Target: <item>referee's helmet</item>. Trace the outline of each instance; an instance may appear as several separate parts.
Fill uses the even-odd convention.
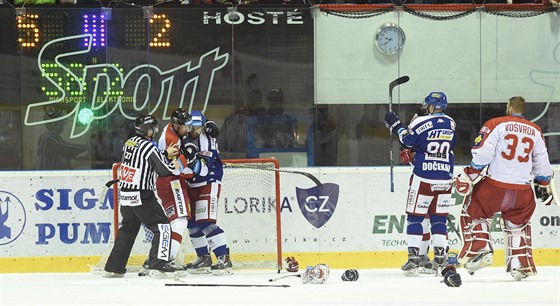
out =
[[[135,131],[137,135],[146,136],[148,135],[150,129],[154,131],[152,132],[155,134],[159,131],[157,119],[154,116],[142,114],[135,119],[134,127],[135,125]]]

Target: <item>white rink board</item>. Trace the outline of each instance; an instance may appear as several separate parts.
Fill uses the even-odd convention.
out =
[[[0,240],[0,253],[2,257],[59,256],[98,256],[107,250],[108,232],[102,230],[111,227],[113,213],[109,200],[100,203],[97,199],[104,183],[111,179],[109,170],[95,171],[25,172],[2,172],[0,183],[0,210],[6,219]],[[319,229],[307,221],[298,203],[296,188],[304,189],[314,187],[314,183],[305,176],[281,173],[281,185],[283,252],[402,251],[406,237],[399,225],[404,219],[404,208],[410,173],[410,167],[395,167],[395,193],[390,192],[389,167],[334,168],[290,168],[290,170],[306,171],[314,174],[325,184],[336,184],[339,188],[338,199],[331,218]],[[220,207],[219,225],[226,231],[232,249],[244,248],[249,250],[265,238],[261,231],[256,230],[237,235],[250,222],[270,222],[273,211],[265,213],[223,206],[223,201]],[[559,206],[538,206],[533,220],[533,248],[559,248],[558,224]],[[502,232],[496,231],[492,235],[497,250],[503,247]],[[458,249],[460,243],[456,234],[449,233],[451,249]],[[460,206],[453,206],[453,217],[458,218]],[[269,239],[276,239],[272,233]]]

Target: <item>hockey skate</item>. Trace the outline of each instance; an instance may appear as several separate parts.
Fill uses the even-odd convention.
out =
[[[207,274],[211,273],[210,269],[212,265],[212,260],[211,255],[205,255],[201,256],[198,256],[193,262],[189,263],[185,266],[184,267],[188,273],[195,274]]]
[[[432,268],[433,265],[432,262],[427,254],[423,254],[425,255],[419,255],[419,265],[418,269],[419,273],[428,274],[434,274],[434,270]]]
[[[515,281],[519,281],[523,279],[529,277],[527,276],[532,276],[536,275],[536,273],[532,268],[528,267],[519,267],[521,268],[514,269],[510,271],[510,273]]]
[[[408,261],[404,264],[401,266],[404,276],[409,277],[414,277],[418,276],[419,260],[419,248],[413,247],[408,247]]]
[[[184,270],[183,268],[171,262],[167,262],[160,266],[154,267],[150,267],[148,275],[155,278],[170,278],[180,276],[183,274]]]
[[[215,264],[211,266],[211,270],[214,275],[226,275],[233,274],[232,269],[232,263],[230,259],[230,254],[226,254],[218,257],[218,262]]]
[[[434,247],[434,255],[433,266],[432,268],[434,272],[436,277],[441,276],[441,272],[444,266],[445,267],[447,263],[447,255],[444,247]]]
[[[490,265],[493,263],[493,252],[490,250],[481,253],[471,258],[463,265],[465,269],[467,269],[468,273],[472,275],[474,274],[474,272]]]
[[[121,273],[106,271],[104,271],[102,276],[104,277],[102,278],[123,278],[125,274],[126,273]]]
[[[447,255],[442,247],[434,247],[434,259],[428,262],[424,262],[422,256],[420,256],[419,271],[426,274],[435,274],[435,276],[441,276],[441,270],[448,264]],[[429,258],[426,254],[426,256],[429,261]]]
[[[147,258],[142,265],[141,269],[138,273],[138,276],[149,276],[150,269],[149,266],[149,262]]]

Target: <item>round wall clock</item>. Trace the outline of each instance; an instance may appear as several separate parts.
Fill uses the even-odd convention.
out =
[[[397,25],[392,23],[388,23],[381,26],[378,30],[375,37],[375,43],[378,49],[383,53],[389,55],[394,55],[398,53],[403,47],[405,43],[405,34],[403,30]]]

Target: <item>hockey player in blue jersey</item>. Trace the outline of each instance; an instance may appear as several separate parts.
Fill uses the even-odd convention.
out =
[[[402,146],[406,149],[412,149],[415,153],[413,163],[413,173],[411,177],[406,206],[407,224],[408,261],[401,267],[405,276],[418,276],[419,255],[423,234],[423,219],[428,217],[434,255],[433,267],[438,273],[446,261],[448,247],[447,242],[447,218],[452,193],[451,182],[453,175],[454,156],[453,151],[456,142],[455,133],[455,121],[443,113],[447,106],[447,96],[442,92],[432,92],[425,99],[423,104],[426,114],[414,117],[406,128],[395,112],[387,112],[385,116],[385,123],[391,132],[397,135]]]
[[[194,109],[191,113],[190,130],[187,136],[187,153],[189,161],[203,160],[204,166],[208,168],[207,173],[201,173],[187,180],[189,188],[189,193],[191,215],[187,226],[191,240],[198,257],[192,262],[186,265],[187,273],[212,273],[216,275],[231,274],[232,265],[225,233],[221,227],[217,225],[218,201],[221,190],[221,182],[223,175],[223,166],[220,156],[216,139],[206,132],[206,119],[202,112]],[[213,252],[217,259],[217,263],[213,264],[209,249]],[[189,146],[195,147],[189,150]]]

